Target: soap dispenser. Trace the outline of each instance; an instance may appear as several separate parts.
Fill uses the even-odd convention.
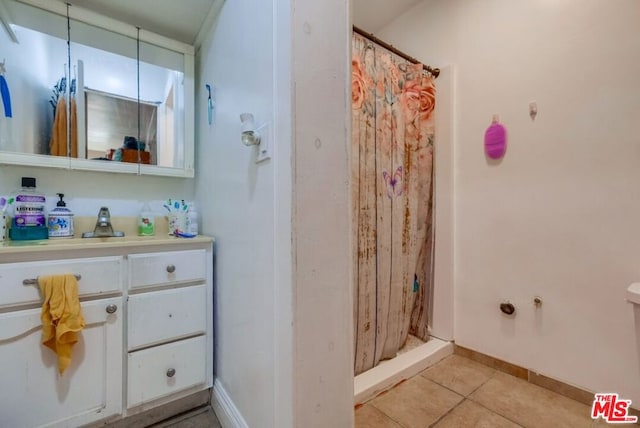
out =
[[[60,193],[56,193],[60,199],[57,203],[57,207],[49,213],[48,222],[48,236],[51,238],[71,238],[74,234],[74,226],[73,213],[67,208],[64,199],[63,201],[64,194]]]
[[[148,203],[146,201],[138,218],[138,236],[151,236],[155,235],[155,218],[154,214],[151,210]]]

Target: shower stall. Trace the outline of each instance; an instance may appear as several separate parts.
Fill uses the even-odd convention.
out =
[[[354,362],[356,402],[360,402],[425,368],[451,352],[452,344],[431,337],[431,317],[433,313],[434,279],[434,163],[436,87],[435,80],[440,71],[421,64],[374,37],[354,27],[352,43],[352,110],[351,171],[353,215],[354,315]]]

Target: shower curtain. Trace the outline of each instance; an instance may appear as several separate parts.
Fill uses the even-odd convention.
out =
[[[352,64],[352,187],[355,282],[354,310],[355,328],[355,373],[359,374],[375,366],[383,359],[393,358],[411,333],[426,341],[428,337],[428,301],[431,282],[432,238],[432,194],[435,88],[433,79],[420,64],[413,64],[354,33]]]

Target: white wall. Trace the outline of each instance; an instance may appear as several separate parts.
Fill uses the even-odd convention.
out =
[[[640,27],[636,24],[640,13],[640,1],[568,0],[564,1],[442,0],[425,1],[393,22],[377,35],[431,65],[457,64],[455,174],[455,342],[593,391],[614,391],[640,405],[640,316],[634,321],[632,306],[623,299],[628,284],[640,280],[640,143],[637,125],[640,108]],[[508,129],[508,150],[502,162],[488,163],[483,152],[483,134],[495,112]],[[517,316],[512,320],[500,315],[497,304],[506,298],[517,306]],[[536,100],[539,114],[534,122],[529,118],[528,104]],[[544,299],[540,310],[531,304],[536,294]]]
[[[21,177],[36,177],[37,191],[47,196],[47,209],[53,209],[58,198],[55,193],[64,193],[67,206],[78,216],[97,216],[100,206],[108,206],[111,216],[137,216],[146,202],[150,202],[151,209],[159,215],[165,215],[161,203],[169,198],[190,200],[194,200],[194,179],[140,176],[131,174],[119,174],[30,167],[0,165],[0,195],[9,195],[21,187]],[[84,231],[76,230],[76,238]]]
[[[310,0],[280,1],[243,0],[225,3],[213,33],[207,37],[198,55],[197,182],[196,194],[204,215],[204,231],[216,237],[215,297],[216,377],[250,427],[350,427],[353,419],[352,291],[349,272],[348,131],[350,104],[348,93],[350,38],[347,0],[316,2]],[[255,166],[255,150],[241,146],[239,113],[252,111],[258,123],[270,121],[274,132],[274,159]],[[213,127],[206,124],[205,82],[214,85],[216,110]]]
[[[271,1],[255,0],[225,1],[213,30],[205,38],[197,56],[196,73],[196,172],[196,193],[204,233],[215,237],[214,296],[215,376],[249,427],[265,427],[288,426],[277,421],[276,400],[291,400],[291,391],[276,399],[277,382],[291,383],[291,374],[276,379],[281,373],[276,357],[282,350],[276,346],[276,316],[283,316],[290,327],[291,304],[279,299],[281,287],[291,293],[290,265],[290,213],[286,208],[290,200],[290,159],[287,154],[291,136],[283,136],[275,141],[275,157],[271,160],[256,165],[257,149],[243,146],[240,137],[240,113],[253,112],[257,126],[268,122],[272,132],[276,119],[279,131],[282,118],[274,116],[280,107],[274,93],[274,7]],[[214,125],[207,125],[207,94],[205,84],[212,85],[215,101]],[[284,346],[289,343],[284,359],[290,361],[290,332]],[[275,182],[284,185],[284,190],[276,189]],[[284,303],[284,307],[277,314],[275,309]],[[284,273],[279,270],[284,261]],[[277,220],[286,218],[285,224]]]
[[[293,186],[294,304],[294,375],[294,403],[295,427],[305,428],[350,427],[353,423],[353,286],[350,273],[351,254],[349,171],[349,148],[351,100],[350,93],[351,66],[350,62],[351,40],[349,0],[295,0],[292,23],[294,98],[294,182]]]

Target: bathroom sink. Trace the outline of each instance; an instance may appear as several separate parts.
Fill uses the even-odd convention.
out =
[[[82,238],[98,238],[121,237],[125,237],[124,232],[118,231],[114,231],[111,222],[110,213],[108,207],[101,207],[99,211],[97,220],[93,232],[82,232]]]

